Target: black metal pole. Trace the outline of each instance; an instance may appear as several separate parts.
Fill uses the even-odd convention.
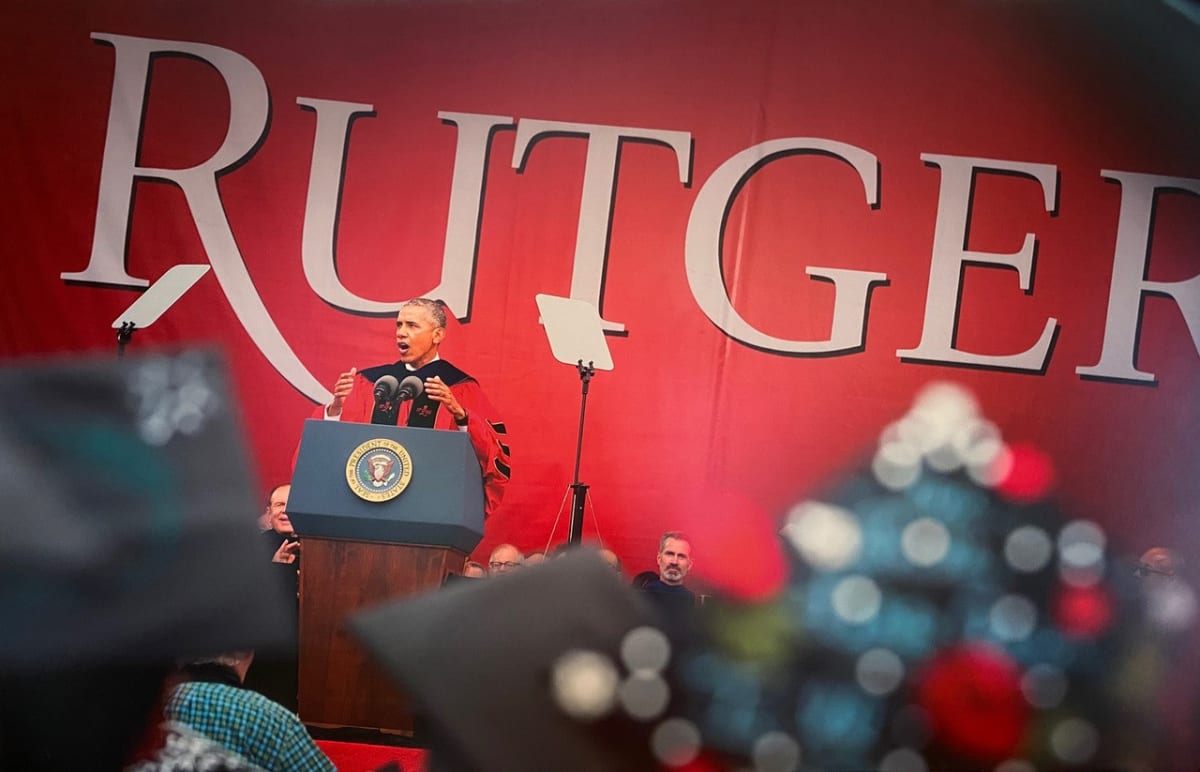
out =
[[[583,528],[586,496],[589,486],[583,483],[575,483],[570,486],[573,492],[572,512],[570,521],[568,543],[576,546],[582,542],[582,532]]]
[[[573,484],[578,484],[581,459],[585,413],[590,380],[595,373],[591,361],[586,367],[580,359],[577,365],[581,380],[581,408],[577,441],[576,460],[573,479]]]
[[[588,486],[580,482],[579,477],[587,397],[589,389],[589,383],[594,374],[594,363],[590,362],[585,366],[580,359],[577,366],[581,381],[581,407],[574,474],[571,486],[573,493],[572,513],[569,528],[568,543],[574,545],[581,543],[584,517],[584,508]]]

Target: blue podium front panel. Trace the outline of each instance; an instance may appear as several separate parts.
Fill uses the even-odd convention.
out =
[[[484,504],[482,481],[478,462],[465,432],[315,420],[306,420],[288,504],[289,517],[299,535],[373,542],[383,542],[450,547],[469,553],[482,539]],[[401,492],[396,493],[399,476],[409,477]]]

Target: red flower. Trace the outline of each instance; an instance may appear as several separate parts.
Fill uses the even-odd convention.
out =
[[[1066,587],[1061,590],[1056,599],[1054,607],[1054,618],[1057,625],[1067,636],[1078,638],[1089,638],[1094,637],[1104,631],[1112,620],[1113,612],[1111,600],[1103,590],[1098,587],[1075,588]]]
[[[1055,480],[1055,471],[1053,463],[1047,454],[1034,446],[1026,444],[1010,445],[1010,455],[1002,463],[1010,464],[1007,472],[996,486],[997,492],[1008,500],[1020,503],[1030,503],[1045,498],[1053,487]]]
[[[936,744],[971,761],[992,764],[1011,757],[1024,736],[1031,710],[1020,689],[1020,669],[1005,653],[983,643],[966,642],[942,651],[929,662],[918,676],[916,690],[917,702],[928,715]]]

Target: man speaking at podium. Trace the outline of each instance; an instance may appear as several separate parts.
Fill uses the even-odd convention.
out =
[[[356,422],[385,424],[466,432],[481,468],[485,498],[485,516],[490,516],[500,502],[510,476],[509,449],[505,441],[506,430],[476,380],[438,356],[438,349],[446,333],[446,312],[442,302],[418,297],[403,304],[397,316],[395,338],[400,355],[397,362],[359,371],[353,368],[339,376],[333,388],[333,402],[316,411],[313,417]]]

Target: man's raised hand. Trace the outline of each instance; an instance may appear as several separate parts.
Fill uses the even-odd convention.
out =
[[[333,397],[332,401],[326,408],[326,415],[332,418],[340,416],[345,399],[352,390],[357,371],[353,367],[348,371],[340,374],[333,388]]]

